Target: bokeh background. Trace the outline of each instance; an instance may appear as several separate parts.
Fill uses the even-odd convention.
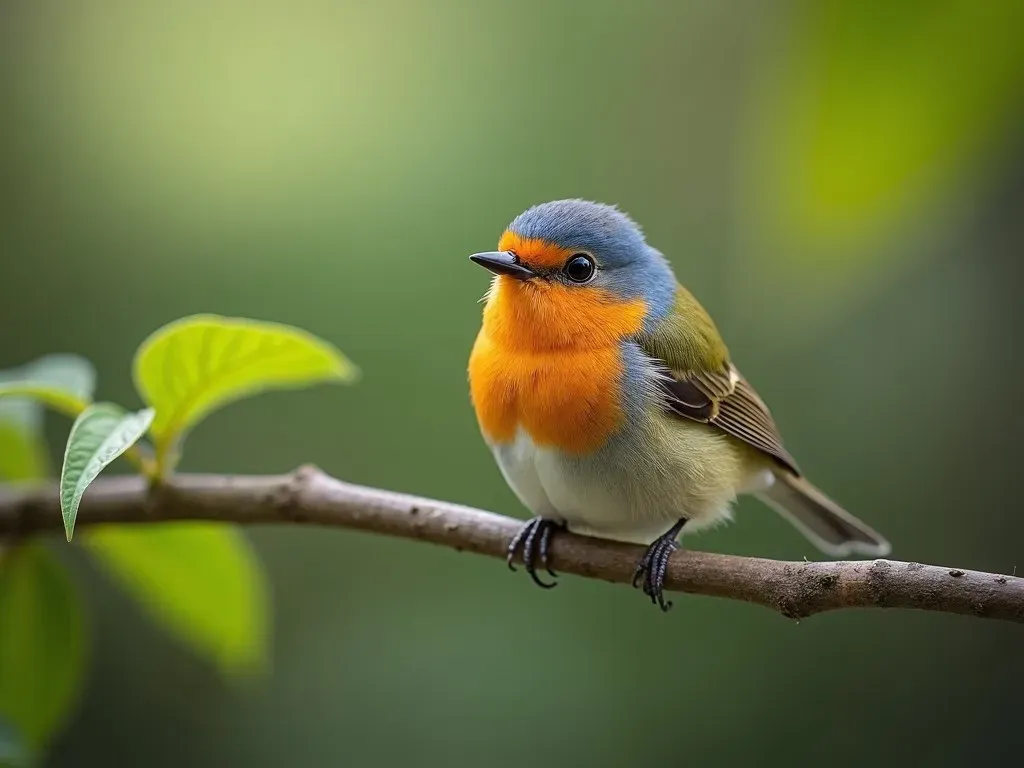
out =
[[[791,449],[817,483],[891,538],[896,558],[1009,573],[1024,562],[1024,520],[1017,491],[1024,424],[1020,397],[1024,206],[1024,5],[1013,0],[794,2],[313,2],[3,2],[0,12],[0,369],[55,351],[82,353],[99,368],[99,396],[136,406],[128,369],[136,345],[157,326],[194,311],[290,322],[333,341],[363,369],[359,385],[266,395],[219,411],[191,435],[182,469],[268,474],[310,461],[343,478],[524,515],[481,442],[467,396],[465,367],[489,277],[465,256],[493,246],[506,223],[529,204],[567,196],[614,202],[633,215],[719,322],[735,359],[771,404]],[[562,765],[1004,764],[1020,759],[1024,636],[1018,626],[918,613],[842,612],[795,623],[749,605],[682,595],[665,616],[630,589],[570,577],[546,594],[496,561],[354,532],[280,528],[249,531],[269,574],[274,606],[271,674],[255,685],[233,686],[153,623],[73,547],[57,547],[86,593],[93,637],[86,691],[44,763],[52,768],[97,766]],[[820,556],[783,521],[752,500],[740,503],[737,524],[688,540],[691,547],[792,559]],[[54,415],[48,424],[56,456],[68,422]]]

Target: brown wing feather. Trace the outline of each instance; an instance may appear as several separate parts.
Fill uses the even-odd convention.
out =
[[[781,437],[768,408],[753,388],[731,364],[715,372],[681,373],[673,370],[662,382],[666,397],[666,408],[677,415],[714,426],[774,458],[790,471],[799,476],[800,472],[795,461],[783,445]]]

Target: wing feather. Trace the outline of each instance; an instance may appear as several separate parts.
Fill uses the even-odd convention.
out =
[[[801,475],[796,462],[784,447],[780,433],[768,408],[753,388],[731,364],[727,363],[720,371],[711,372],[686,373],[669,370],[662,380],[666,409],[679,416],[711,425],[772,457],[796,475]]]
[[[663,407],[677,416],[708,424],[770,456],[795,475],[801,475],[794,459],[785,448],[770,411],[754,389],[731,363],[726,347],[708,313],[686,289],[677,284],[675,306],[657,325],[640,333],[636,339],[644,353],[652,360],[662,374]]]

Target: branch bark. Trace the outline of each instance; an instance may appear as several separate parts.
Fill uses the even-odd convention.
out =
[[[334,479],[312,467],[303,467],[291,474],[280,476],[179,475],[151,490],[140,476],[101,478],[84,494],[75,528],[103,524],[143,524],[169,521],[198,520],[243,524],[309,524],[352,529],[427,542],[504,559],[507,545],[523,522],[465,506],[350,484]],[[768,607],[787,617],[798,619],[831,610],[847,608],[896,608],[925,610],[1024,623],[1024,578],[947,567],[885,560],[857,561],[789,562],[682,550],[672,557],[665,585],[671,590],[740,600]],[[643,550],[638,546],[561,533],[552,538],[552,565],[558,571],[627,584]],[[30,488],[0,487],[0,537],[19,537],[63,528],[56,487],[47,485]]]

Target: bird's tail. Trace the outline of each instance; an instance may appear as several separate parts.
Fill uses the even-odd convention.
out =
[[[760,494],[761,499],[788,520],[822,551],[834,557],[843,557],[854,553],[875,557],[884,557],[892,551],[889,542],[875,530],[846,511],[808,481],[784,470],[775,471],[775,482]]]

